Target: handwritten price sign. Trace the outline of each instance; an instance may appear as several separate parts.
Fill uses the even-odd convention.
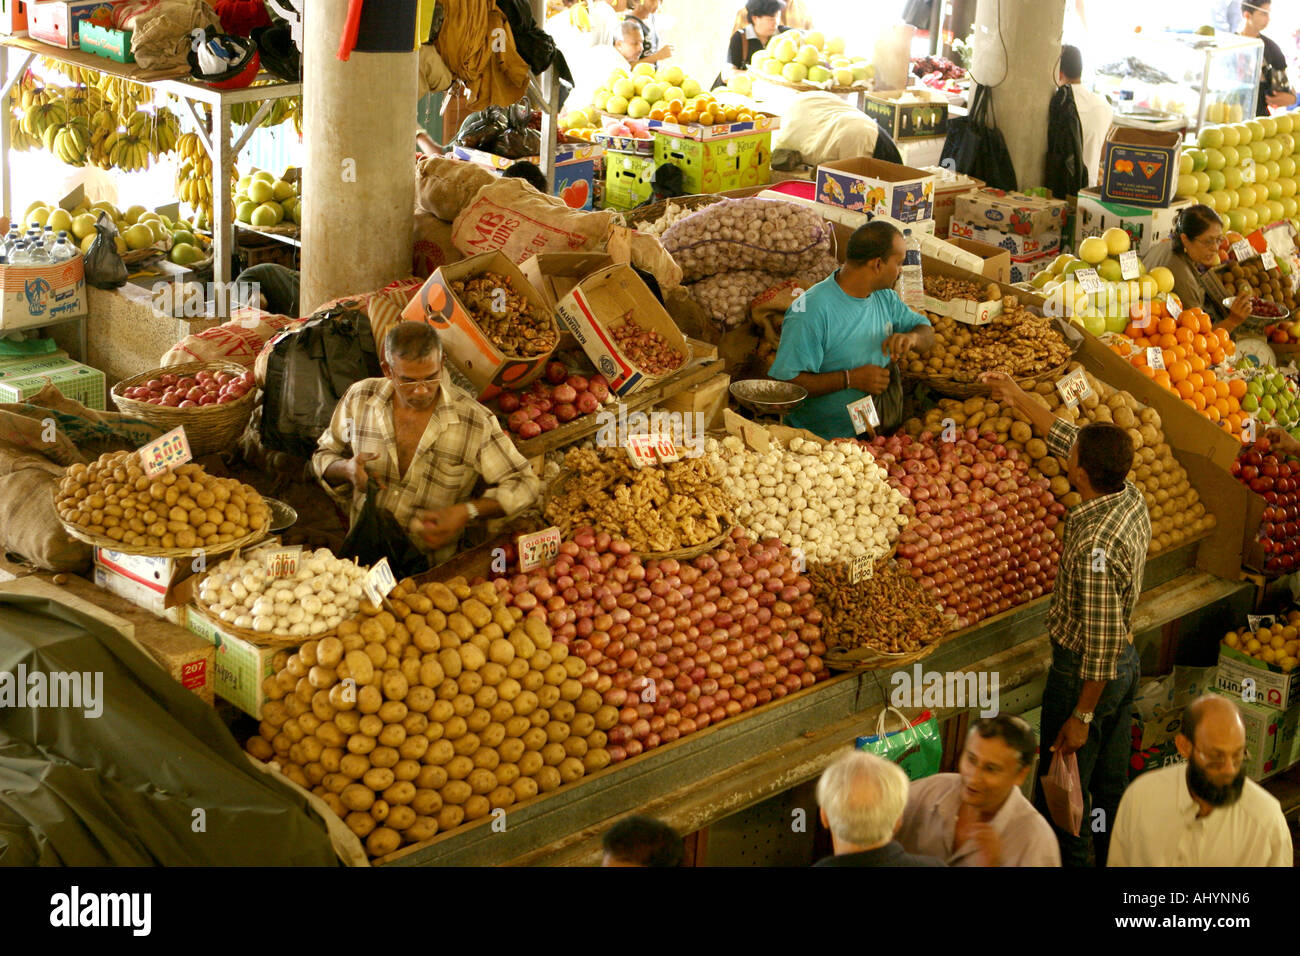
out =
[[[551,564],[557,556],[561,538],[559,529],[553,526],[539,532],[520,536],[517,541],[520,572],[527,572]]]
[[[1252,633],[1256,633],[1263,627],[1267,627],[1271,628],[1276,622],[1276,617],[1273,615],[1247,615],[1247,623]]]
[[[1148,366],[1154,370],[1164,370],[1165,366],[1163,358],[1163,350],[1159,347],[1147,347],[1146,354]]]
[[[1171,318],[1176,319],[1181,315],[1182,309],[1180,298],[1172,294],[1168,294],[1165,301],[1166,310]]]
[[[1086,293],[1091,294],[1103,292],[1105,287],[1097,272],[1093,269],[1089,268],[1084,269],[1080,269],[1074,274],[1075,278],[1079,285]]]
[[[183,426],[180,426],[142,447],[139,451],[142,467],[147,475],[152,476],[167,472],[192,460],[192,454]]]
[[[284,578],[296,575],[298,570],[301,551],[300,547],[272,549],[264,553],[263,558],[267,575],[272,578]]]
[[[1067,404],[1074,406],[1094,395],[1093,391],[1082,369],[1075,370],[1058,381],[1056,385],[1058,392]]]
[[[396,585],[396,581],[388,562],[387,558],[383,558],[368,570],[363,586],[363,590],[370,603],[375,606],[379,606]]]
[[[629,457],[635,467],[640,468],[658,463],[658,457],[655,450],[656,436],[641,434],[634,434],[627,437],[625,444]]]
[[[1120,254],[1121,275],[1124,280],[1130,280],[1138,278],[1140,271],[1139,259],[1136,251],[1131,250]]]
[[[880,424],[880,419],[872,397],[868,396],[848,404],[846,408],[852,421],[857,434],[861,434],[869,428],[877,428]]]
[[[874,558],[869,555],[864,555],[854,559],[850,569],[850,577],[851,583],[857,584],[859,581],[868,580],[874,576]]]
[[[1242,262],[1257,256],[1257,252],[1247,240],[1243,239],[1231,244],[1231,249],[1237,261]]]
[[[1267,270],[1272,270],[1277,268],[1277,264],[1275,254],[1270,250],[1265,250],[1260,256],[1263,267]]]

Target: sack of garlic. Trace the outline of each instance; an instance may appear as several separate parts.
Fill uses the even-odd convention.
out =
[[[234,557],[222,563],[202,581],[198,592],[201,602],[223,622],[238,628],[264,634],[291,637],[317,636],[331,632],[343,621],[357,615],[362,599],[366,570],[350,560],[340,559],[324,548],[301,554],[296,574],[285,577],[270,577],[262,559]]]

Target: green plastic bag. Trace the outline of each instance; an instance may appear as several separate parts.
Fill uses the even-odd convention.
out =
[[[886,707],[878,716],[875,735],[857,737],[856,748],[876,755],[896,763],[906,772],[911,781],[938,773],[941,761],[943,748],[937,721],[928,709],[911,721],[898,708]],[[888,715],[893,715],[897,723],[902,724],[902,729],[886,732],[886,723]]]

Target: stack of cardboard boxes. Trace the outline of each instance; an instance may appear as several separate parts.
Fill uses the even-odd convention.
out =
[[[1061,252],[1062,239],[1066,216],[1066,202],[1013,192],[985,188],[970,191],[956,197],[948,230],[950,236],[972,239],[1005,249],[1011,254],[1011,283],[1025,282],[1048,267]]]

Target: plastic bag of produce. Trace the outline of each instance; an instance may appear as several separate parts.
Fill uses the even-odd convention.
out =
[[[803,205],[752,197],[726,201],[707,206],[675,224],[663,236],[663,245],[682,268],[684,281],[690,282],[733,269],[737,263],[744,263],[751,269],[771,272],[783,276],[800,274],[814,267],[832,249],[832,232],[829,224],[814,210]]]
[[[107,214],[101,212],[95,226],[97,235],[85,257],[84,268],[86,281],[93,287],[104,289],[115,289],[126,283],[128,273],[124,262],[117,251],[115,239],[118,234],[117,228]]]
[[[505,110],[496,106],[489,106],[487,109],[470,114],[463,122],[455,139],[456,143],[467,148],[491,151],[490,146],[496,138],[509,129],[508,115]]]
[[[428,571],[430,564],[429,556],[420,551],[393,515],[373,504],[379,487],[371,480],[357,519],[350,529],[339,553],[340,557],[349,558],[363,566],[372,566],[385,557],[395,577],[400,580]]]
[[[721,330],[725,331],[739,326],[750,318],[750,303],[762,292],[786,280],[772,273],[761,271],[740,270],[735,272],[723,272],[703,279],[689,286],[691,294]]]
[[[888,707],[878,716],[875,735],[856,738],[856,748],[876,755],[896,763],[908,774],[909,779],[916,780],[939,772],[943,746],[937,722],[930,711],[926,710],[910,721],[901,711],[893,707]],[[894,716],[904,727],[900,730],[885,732],[888,715]]]
[[[782,117],[781,128],[773,135],[772,148],[774,154],[779,150],[798,153],[805,164],[814,166],[843,159],[873,156],[876,148],[879,128],[874,120],[836,94],[820,91],[798,93]]]
[[[466,161],[436,157],[421,157],[417,162],[417,200],[421,209],[447,222],[453,221],[481,188],[495,181],[495,177],[489,171]]]
[[[1084,804],[1076,754],[1063,755],[1057,750],[1054,755],[1047,775],[1040,778],[1045,799],[1052,819],[1059,828],[1075,836],[1079,835],[1083,816]]]

